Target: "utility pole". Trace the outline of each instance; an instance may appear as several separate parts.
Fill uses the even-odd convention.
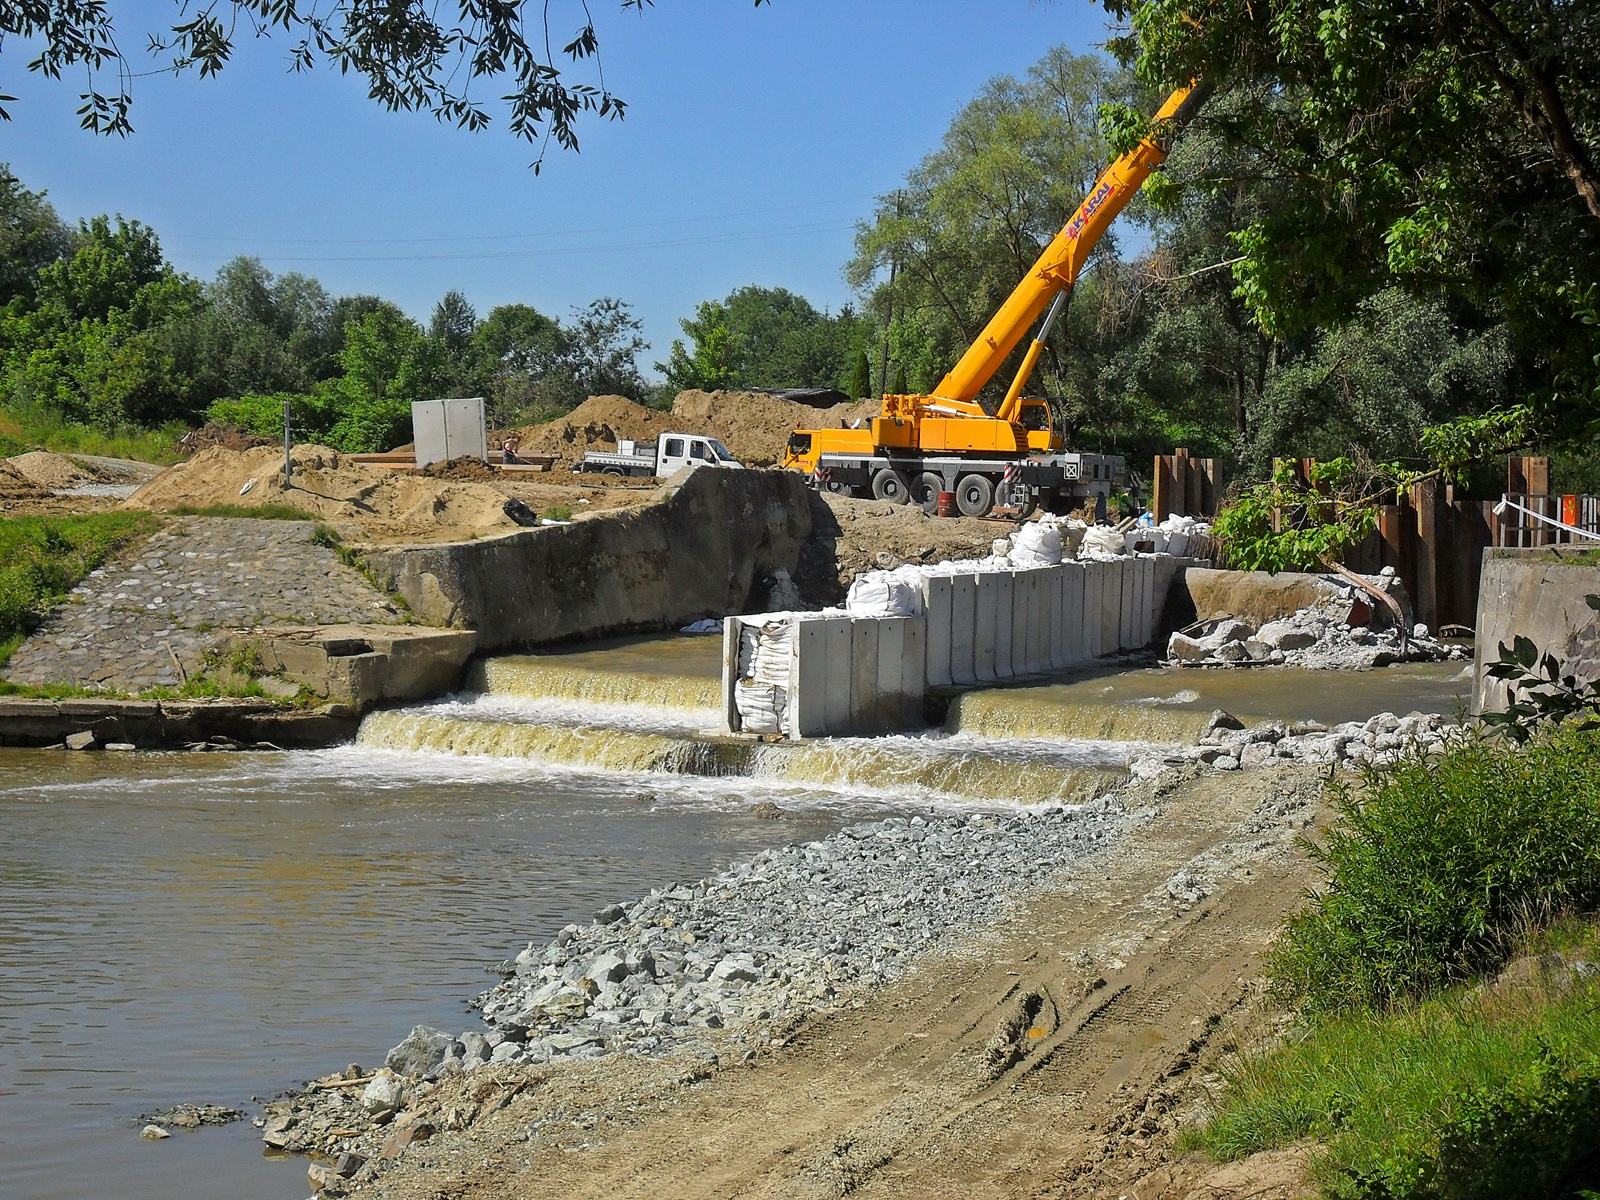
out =
[[[283,404],[284,444],[285,463],[284,476],[284,486],[285,490],[292,488],[292,464],[291,453],[292,449],[291,426],[291,401],[286,393]]]

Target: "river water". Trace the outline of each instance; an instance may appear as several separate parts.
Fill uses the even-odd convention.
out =
[[[139,1115],[183,1101],[241,1107],[354,1060],[370,1068],[418,1022],[457,1031],[477,1025],[465,1003],[494,980],[484,969],[610,902],[704,875],[773,843],[819,838],[851,819],[891,809],[1069,800],[1091,795],[1119,773],[1134,740],[1181,738],[1213,708],[1333,721],[1387,709],[1451,712],[1464,686],[1457,666],[1370,673],[1139,671],[965,696],[946,729],[921,737],[825,740],[802,747],[737,747],[704,735],[715,723],[718,639],[634,640],[576,652],[494,660],[477,671],[474,696],[369,717],[356,746],[290,754],[76,754],[0,750],[0,1194],[11,1200],[48,1200],[94,1194],[137,1200],[297,1200],[307,1194],[304,1159],[267,1156],[248,1121],[147,1143],[137,1137]],[[787,810],[782,821],[761,819],[752,804],[768,799]]]
[[[308,1194],[304,1159],[269,1159],[248,1121],[151,1142],[138,1139],[138,1115],[182,1101],[239,1107],[354,1060],[370,1067],[417,1022],[458,1031],[476,1026],[464,1003],[494,980],[483,971],[531,939],[544,940],[603,905],[672,881],[693,879],[769,844],[824,836],[850,811],[824,795],[780,823],[756,818],[742,796],[704,780],[650,779],[543,769],[505,759],[461,759],[345,749],[292,755],[75,755],[59,751],[0,753],[0,1196],[28,1200],[104,1195],[127,1200],[227,1197],[237,1200],[298,1200]]]

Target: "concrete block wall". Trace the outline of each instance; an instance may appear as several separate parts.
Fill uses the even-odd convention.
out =
[[[916,618],[855,618],[839,615],[795,614],[789,710],[783,722],[785,734],[795,737],[869,733],[920,726],[925,689],[979,687],[1066,669],[1106,655],[1147,646],[1155,635],[1170,587],[1195,560],[1160,555],[1074,562],[1033,569],[925,576],[920,583],[924,615]],[[740,730],[734,700],[740,631],[745,623],[761,623],[772,618],[729,617],[725,627],[724,692],[729,731]]]

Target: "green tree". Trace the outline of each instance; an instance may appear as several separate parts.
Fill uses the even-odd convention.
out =
[[[870,369],[864,346],[858,348],[851,372],[850,384],[847,393],[852,399],[860,399],[868,396],[871,390]]]
[[[1199,9],[1189,0],[1103,0],[1110,10],[1131,20],[1131,33],[1118,47],[1151,85],[1204,77],[1230,95],[1234,109],[1218,128],[1274,193],[1271,206],[1235,230],[1234,283],[1261,329],[1280,339],[1350,320],[1365,301],[1394,285],[1425,299],[1442,295],[1479,309],[1488,324],[1504,321],[1515,344],[1536,359],[1543,380],[1531,393],[1549,418],[1577,430],[1600,418],[1600,311],[1600,185],[1595,149],[1600,117],[1600,71],[1588,49],[1600,36],[1600,4],[1592,0],[1482,0],[1440,5],[1407,0],[1330,0],[1317,4],[1203,4]]]
[[[38,274],[45,266],[62,258],[70,251],[72,236],[42,192],[34,192],[24,187],[6,164],[0,163],[0,308],[16,299],[32,301]]]
[[[785,289],[751,285],[737,289],[720,301],[707,301],[697,306],[694,317],[679,320],[690,344],[674,339],[667,362],[655,364],[673,388],[712,390],[720,388],[765,387],[850,386],[856,351],[868,334],[868,325],[849,308],[833,317],[819,311],[806,299]]]
[[[344,374],[329,385],[324,395],[339,415],[326,435],[330,447],[349,452],[372,451],[391,447],[409,439],[411,401],[437,398],[443,386],[445,364],[438,347],[419,326],[394,305],[386,303],[345,327],[345,346],[339,357]]]
[[[872,221],[860,228],[846,278],[869,297],[870,309],[886,321],[893,310],[892,354],[908,367],[912,387],[930,389],[970,343],[1080,203],[1108,159],[1098,120],[1101,104],[1138,98],[1133,78],[1099,55],[1078,55],[1057,46],[1032,67],[1024,80],[1005,75],[992,80],[952,121],[939,149],[928,155],[894,193],[880,198]],[[1068,351],[1062,326],[1051,344],[1054,357],[1047,365],[1055,374]],[[1097,246],[1093,262],[1115,257],[1116,238],[1110,234]],[[997,379],[989,391],[1003,392],[1007,381]]]

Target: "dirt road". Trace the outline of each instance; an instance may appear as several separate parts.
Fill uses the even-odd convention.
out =
[[[1207,1098],[1206,1079],[1246,1027],[1258,1022],[1261,953],[1310,878],[1294,838],[1314,819],[1322,783],[1312,771],[1290,769],[1187,779],[1153,800],[1154,817],[1124,843],[1033,898],[1007,922],[955,954],[930,961],[853,1008],[813,1017],[754,1051],[729,1040],[720,1067],[620,1058],[515,1076],[490,1067],[440,1086],[444,1127],[471,1125],[410,1148],[397,1166],[358,1194],[409,1200],[559,1195],[570,1197],[1130,1197],[1289,1197],[1304,1193],[1297,1158],[1280,1156],[1220,1171],[1202,1160],[1176,1158],[1171,1139],[1181,1117]]]

